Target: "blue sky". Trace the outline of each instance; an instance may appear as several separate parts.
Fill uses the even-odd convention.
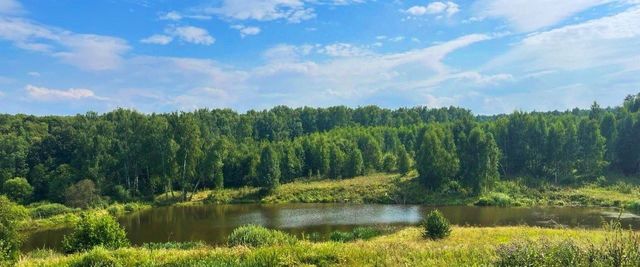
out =
[[[105,112],[120,107],[131,108],[144,112],[163,112],[204,108],[231,108],[238,111],[270,108],[277,105],[325,107],[335,105],[359,106],[372,104],[390,108],[424,105],[431,107],[460,106],[479,114],[494,114],[521,110],[530,111],[563,110],[575,107],[587,107],[595,100],[606,106],[619,104],[625,95],[640,92],[640,0],[488,0],[466,1],[298,0],[219,0],[215,1],[123,0],[84,1],[80,0],[0,0],[0,113],[55,114],[73,114],[91,111]]]

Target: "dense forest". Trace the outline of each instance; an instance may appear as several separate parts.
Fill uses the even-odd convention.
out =
[[[606,172],[634,175],[640,173],[640,94],[627,97],[621,106],[603,109],[595,102],[589,111],[576,109],[562,112],[516,112],[507,115],[475,116],[468,110],[453,107],[434,109],[421,107],[392,110],[369,106],[354,109],[342,106],[326,108],[291,108],[280,106],[264,111],[250,111],[242,114],[226,109],[160,114],[144,114],[132,110],[120,109],[103,114],[90,112],[84,115],[60,116],[0,115],[0,184],[4,193],[19,202],[50,201],[73,205],[77,194],[97,194],[98,198],[125,201],[136,199],[151,199],[155,194],[182,190],[184,198],[203,188],[239,187],[249,185],[270,189],[298,179],[341,179],[373,172],[407,172],[416,169],[425,187],[457,186],[478,194],[490,189],[496,180],[526,177],[530,183],[570,184],[599,179]]]

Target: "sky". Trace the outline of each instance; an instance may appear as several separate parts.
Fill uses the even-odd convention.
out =
[[[189,111],[201,108],[230,108],[239,112],[267,109],[278,105],[323,107],[339,105],[354,107],[370,105],[392,108],[420,106],[435,107],[457,106],[469,109],[476,114],[495,114],[516,111],[547,111],[589,107],[595,99],[603,106],[619,105],[626,95],[640,92],[640,0],[479,0],[473,1],[329,0],[97,0],[0,0],[0,114],[71,115],[90,111],[105,112],[121,107],[147,113],[156,112]]]

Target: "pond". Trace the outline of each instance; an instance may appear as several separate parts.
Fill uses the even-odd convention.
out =
[[[623,225],[635,229],[640,229],[640,216],[629,213],[621,213],[615,209],[578,207],[512,208],[461,206],[447,206],[439,207],[415,205],[342,204],[274,204],[270,205],[248,204],[236,204],[232,205],[218,205],[171,207],[160,207],[123,216],[118,219],[121,225],[126,229],[132,244],[139,245],[148,242],[187,241],[203,241],[210,244],[223,244],[234,228],[247,224],[256,224],[285,231],[296,235],[318,233],[325,236],[335,230],[350,230],[359,226],[390,225],[416,225],[428,211],[437,208],[454,224],[461,225],[485,226],[526,225],[550,227],[573,227],[596,228],[601,226],[603,220],[620,217]],[[48,248],[59,249],[62,238],[70,229],[56,229],[36,232],[28,237],[23,246],[24,252],[39,248]]]

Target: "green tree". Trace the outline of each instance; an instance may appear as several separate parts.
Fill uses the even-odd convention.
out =
[[[429,125],[424,135],[420,150],[417,157],[416,166],[422,182],[425,186],[433,189],[438,187],[445,181],[454,179],[459,170],[460,163],[456,153],[456,149],[451,132],[450,130],[438,125]]]
[[[278,155],[274,149],[269,145],[265,145],[262,150],[260,158],[260,162],[258,168],[257,181],[257,185],[266,188],[270,190],[275,189],[280,183],[280,175],[279,160]]]
[[[578,155],[578,170],[580,173],[588,178],[594,178],[601,174],[603,169],[606,165],[606,161],[604,161],[605,145],[605,138],[600,133],[599,125],[595,120],[587,119],[580,121],[578,132],[578,142],[579,146]]]
[[[95,183],[92,180],[86,179],[80,181],[66,189],[64,196],[66,201],[65,202],[68,206],[85,209],[90,207],[97,203],[100,199]]]
[[[353,146],[348,150],[347,162],[345,170],[345,177],[355,177],[363,174],[364,165],[363,158],[361,151],[355,146]]]
[[[395,172],[397,168],[397,160],[396,156],[390,153],[386,153],[383,158],[382,163],[383,161],[383,167],[382,167],[384,171],[391,173],[391,172]]]
[[[398,170],[401,174],[405,175],[410,171],[411,165],[411,159],[409,154],[406,150],[404,146],[401,146],[399,150],[397,158],[398,158]]]
[[[176,142],[179,147],[176,153],[176,159],[180,167],[180,182],[182,189],[183,200],[189,200],[188,192],[191,191],[195,192],[199,185],[200,178],[196,171],[203,154],[202,149],[202,142],[200,130],[194,117],[188,114],[182,114],[176,118],[175,135]]]
[[[87,251],[97,246],[101,246],[110,249],[116,249],[128,246],[129,242],[126,236],[126,232],[112,216],[107,214],[102,215],[96,214],[82,213],[80,216],[80,220],[76,223],[71,233],[64,236],[62,243],[63,249],[68,253]]]
[[[499,175],[498,171],[499,157],[500,153],[495,141],[490,133],[486,133],[479,127],[475,127],[470,133],[468,138],[466,155],[465,159],[468,161],[463,164],[467,169],[465,171],[465,183],[473,188],[475,192],[482,193],[490,190],[498,179]]]
[[[27,202],[33,194],[33,188],[28,182],[25,178],[19,177],[14,178],[5,181],[2,187],[3,191],[8,197],[14,201],[18,202],[23,203]]]

